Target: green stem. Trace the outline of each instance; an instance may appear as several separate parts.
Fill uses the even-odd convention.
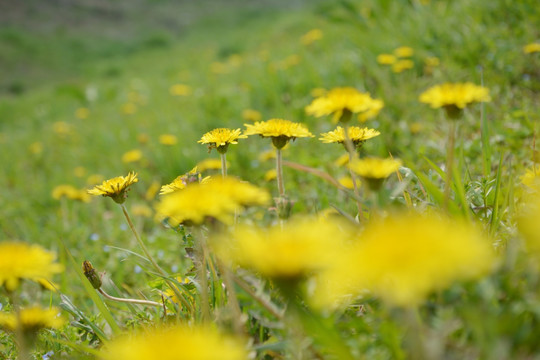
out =
[[[222,177],[226,177],[227,175],[227,166],[226,153],[222,153],[221,155],[220,153],[221,161],[221,165]]]
[[[349,127],[347,123],[345,123],[343,128],[344,130],[344,134],[345,146],[349,154],[349,164],[351,164],[355,156],[355,147],[352,141],[349,136],[348,131]],[[353,190],[356,198],[357,198],[356,202],[358,211],[358,218],[363,220],[363,215],[362,206],[359,200],[359,193],[356,176],[349,166],[349,171],[353,184]]]
[[[443,206],[445,211],[448,211],[449,209],[450,194],[452,182],[452,172],[454,160],[454,156],[455,138],[456,127],[455,120],[450,119],[450,125],[448,143],[447,150],[446,169],[445,167],[446,175],[446,180],[444,190],[444,201]]]
[[[280,309],[268,299],[263,298],[259,293],[264,293],[258,290],[254,291],[248,283],[247,283],[241,278],[232,274],[234,282],[237,284],[252,298],[258,302],[275,317],[280,320],[284,318],[284,310]]]
[[[205,238],[202,230],[199,226],[199,234],[198,238],[195,243],[196,245],[196,249],[195,253],[196,257],[194,264],[196,268],[197,275],[200,288],[200,304],[202,315],[202,321],[206,323],[210,322],[210,310],[208,288],[207,268],[205,242]]]
[[[220,260],[216,258],[217,265],[219,270],[222,275],[224,284],[225,284],[227,297],[227,304],[230,310],[232,315],[233,323],[234,330],[237,335],[245,335],[243,315],[237,297],[234,283],[231,270]]]
[[[283,176],[282,165],[282,150],[280,149],[276,149],[276,176],[279,194],[281,198],[285,196],[285,192]]]

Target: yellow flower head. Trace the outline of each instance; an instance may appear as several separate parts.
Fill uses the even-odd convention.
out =
[[[334,165],[339,167],[347,165],[349,163],[350,157],[348,153],[345,153],[335,160],[333,161]]]
[[[523,48],[523,52],[526,54],[534,53],[536,52],[540,52],[540,43],[532,43],[525,45]]]
[[[52,197],[57,200],[59,200],[64,197],[65,197],[71,200],[75,200],[83,202],[90,202],[90,197],[85,190],[81,190],[76,188],[71,185],[58,185],[53,189],[52,193]]]
[[[343,176],[338,179],[338,182],[344,187],[348,189],[353,190],[354,188],[354,184],[352,178],[349,176]],[[357,187],[360,187],[360,183],[357,179],[356,183]]]
[[[394,55],[399,58],[410,57],[414,54],[414,50],[410,47],[404,46],[400,47],[399,47],[394,50]]]
[[[136,204],[138,205],[133,205],[131,209],[131,213],[135,216],[146,217],[148,218],[152,216],[152,209],[146,205],[140,204]]]
[[[207,219],[215,219],[225,223],[231,223],[233,219],[235,211],[251,206],[267,204],[270,199],[269,194],[264,190],[260,189],[255,186],[231,177],[223,178],[211,178],[205,182],[188,184],[185,189],[164,196],[156,207],[158,215],[161,219],[167,219],[172,225],[183,224],[196,225],[204,223]]]
[[[217,252],[225,259],[240,266],[252,269],[270,278],[286,280],[298,280],[310,275],[314,272],[321,271],[331,266],[336,259],[335,249],[338,248],[337,243],[345,237],[344,232],[339,223],[312,218],[300,218],[288,221],[283,227],[277,225],[269,228],[262,228],[251,226],[238,226],[232,234],[227,234],[220,238],[215,239],[214,245]]]
[[[540,188],[540,168],[539,168],[535,166],[534,165],[532,169],[526,169],[526,173],[521,176],[520,179],[521,183],[529,188],[534,190]]]
[[[383,181],[393,173],[397,171],[402,164],[402,161],[389,158],[385,159],[372,157],[370,158],[358,159],[351,163],[349,166],[352,170],[366,180],[369,187],[373,190],[378,190],[382,185]]]
[[[160,144],[169,146],[176,145],[178,141],[176,136],[171,134],[163,134],[159,136],[159,140]]]
[[[459,220],[451,220],[443,216],[406,214],[392,217],[368,224],[365,230],[359,235],[357,243],[345,251],[334,271],[325,274],[319,279],[314,298],[322,305],[327,305],[348,295],[359,296],[367,290],[391,304],[405,307],[418,305],[433,291],[446,288],[455,281],[475,279],[487,274],[493,267],[495,258],[491,244],[479,228]]]
[[[435,86],[422,93],[419,98],[420,102],[428,104],[433,108],[448,107],[457,107],[459,110],[465,108],[468,104],[476,102],[486,102],[491,100],[488,89],[484,87],[478,86],[472,83],[469,82],[465,83],[447,83]]]
[[[425,65],[431,67],[436,67],[440,65],[440,60],[439,58],[434,56],[429,56],[431,57],[427,57],[424,62],[425,62]]]
[[[277,177],[277,170],[275,169],[271,169],[266,172],[265,172],[264,176],[264,180],[267,182],[269,182],[276,179]]]
[[[301,43],[304,45],[309,45],[314,42],[320,40],[323,36],[323,32],[319,29],[312,29],[301,37]]]
[[[122,204],[127,196],[127,192],[131,184],[138,182],[137,175],[136,173],[131,172],[126,176],[120,176],[107,180],[103,181],[102,185],[97,185],[93,188],[87,191],[90,195],[101,195],[105,197],[111,197],[116,203]]]
[[[392,71],[395,73],[400,73],[404,71],[404,70],[411,69],[414,67],[414,63],[412,60],[404,59],[405,60],[400,60],[393,64],[392,67]]]
[[[368,112],[376,108],[381,109],[383,104],[382,101],[371,98],[370,93],[363,93],[351,87],[343,87],[339,88],[335,88],[329,91],[325,95],[315,99],[305,109],[307,114],[319,117],[329,115],[333,115],[333,122],[343,121],[347,122],[352,114],[360,114]]]
[[[526,199],[524,206],[522,208],[518,217],[518,228],[525,240],[526,249],[532,254],[540,258],[540,223],[538,220],[540,217],[540,188],[537,177],[536,188],[532,183],[533,189],[537,190]]]
[[[225,128],[218,128],[206,133],[202,137],[198,142],[199,143],[208,145],[209,152],[214,148],[216,148],[218,152],[222,154],[226,153],[229,145],[238,143],[238,139],[243,138],[247,138],[247,136],[241,134],[241,130],[237,129],[233,130]]]
[[[169,184],[162,186],[160,191],[160,195],[164,195],[172,193],[179,190],[183,190],[187,185],[187,184],[195,182],[200,182],[201,178],[198,166],[193,168],[193,169],[186,173],[177,177]]]
[[[0,328],[3,328],[8,331],[15,332],[18,328],[22,329],[24,333],[33,333],[43,328],[52,328],[57,329],[63,326],[66,320],[59,316],[60,310],[56,308],[47,309],[43,309],[37,306],[32,307],[21,309],[18,315],[13,313],[0,312]]]
[[[283,148],[291,139],[293,140],[299,137],[313,137],[314,135],[310,133],[305,125],[282,119],[272,119],[262,122],[257,122],[254,124],[244,124],[246,127],[245,135],[259,135],[262,137],[270,137],[275,147],[279,149]]]
[[[136,162],[140,160],[141,160],[143,155],[141,150],[137,149],[134,149],[123,154],[122,158],[122,162],[125,163],[129,163]]]
[[[357,126],[348,127],[348,135],[350,139],[356,147],[360,146],[367,140],[380,135],[379,131],[373,129],[356,127]],[[345,144],[345,133],[344,129],[340,125],[336,129],[330,132],[321,134],[321,138],[318,139],[324,143],[336,143]]]
[[[201,161],[196,166],[199,171],[202,172],[209,170],[217,170],[221,169],[221,163],[220,159],[213,159],[209,158]],[[227,163],[227,166],[229,166],[229,163]]]
[[[172,289],[170,284],[169,287],[164,291],[163,292],[163,296],[164,294],[165,298],[178,305],[182,305],[182,302],[177,296],[175,291],[180,291],[178,288],[179,287],[175,284],[171,286],[175,286],[176,288],[175,290]],[[189,284],[190,282],[191,281],[187,278],[183,278],[179,276],[174,279],[179,283],[183,285]]]
[[[38,282],[43,279],[47,280],[51,279],[53,274],[60,272],[64,269],[60,264],[55,263],[55,255],[36,245],[32,245],[20,242],[2,242],[0,245],[0,286],[4,285],[8,291],[12,291],[17,288],[21,279],[27,279]]]
[[[114,339],[103,348],[99,358],[105,360],[127,359],[132,360],[173,360],[186,359],[209,360],[248,360],[248,354],[241,340],[221,334],[217,331],[209,327],[190,327],[184,325],[175,327],[149,329],[145,331]]]
[[[187,96],[191,94],[192,90],[190,86],[183,84],[175,84],[170,87],[169,91],[171,95],[176,96]]]
[[[246,121],[251,121],[253,122],[260,121],[262,117],[262,114],[258,111],[251,109],[244,109],[242,112],[242,118]]]
[[[377,62],[382,65],[391,65],[395,63],[397,61],[396,56],[389,54],[381,54],[377,56]]]

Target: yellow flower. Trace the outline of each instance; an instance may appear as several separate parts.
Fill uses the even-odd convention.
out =
[[[244,124],[246,127],[245,135],[259,135],[262,137],[270,137],[275,147],[281,150],[291,139],[293,140],[299,137],[313,137],[314,135],[310,133],[305,125],[282,119],[271,119],[263,122],[257,122],[254,124]]]
[[[348,135],[350,139],[356,147],[360,146],[367,140],[380,135],[379,131],[373,129],[356,127],[357,126],[348,127]],[[321,134],[321,138],[318,139],[324,143],[336,143],[345,144],[345,134],[344,130],[340,125],[336,129],[330,132]]]
[[[129,102],[127,103],[123,104],[121,108],[121,112],[126,115],[131,115],[137,112],[137,106],[133,103]]]
[[[210,71],[216,74],[224,74],[229,72],[229,70],[226,64],[219,62],[213,62],[210,66]]]
[[[137,136],[137,141],[142,145],[147,144],[149,142],[150,138],[147,133],[139,133]]]
[[[91,195],[101,195],[105,197],[111,197],[116,203],[122,204],[127,196],[127,192],[131,184],[138,182],[137,175],[136,173],[131,172],[126,176],[120,176],[107,180],[103,181],[102,185],[97,185],[93,188],[87,191]]]
[[[350,159],[350,155],[347,153],[346,153],[342,155],[334,161],[334,165],[338,166],[339,167],[344,166],[348,164]]]
[[[540,223],[538,220],[540,217],[540,188],[538,185],[538,178],[535,178],[537,185],[532,196],[527,197],[525,203],[518,216],[518,228],[525,241],[526,249],[532,254],[540,258]]]
[[[164,297],[169,300],[178,305],[182,305],[182,301],[177,297],[175,290],[173,290],[170,286],[172,285],[169,285],[169,289],[168,287],[163,293]],[[176,277],[176,281],[181,284],[186,285],[190,283],[190,280],[187,278],[182,279],[182,277]],[[175,289],[179,291],[178,286],[174,285],[177,288]]]
[[[191,94],[192,90],[190,86],[183,84],[175,84],[170,87],[169,91],[171,95],[176,96],[186,96]]]
[[[264,175],[264,180],[268,182],[269,182],[276,179],[277,177],[277,170],[275,169],[270,169],[272,170],[268,170]]]
[[[43,143],[41,142],[34,142],[30,144],[28,148],[31,153],[35,155],[38,155],[42,153],[43,151]]]
[[[79,119],[83,120],[88,118],[90,114],[90,110],[88,108],[82,107],[80,108],[78,108],[75,112],[75,116]]]
[[[58,121],[58,122],[53,123],[53,131],[58,135],[63,137],[72,135],[74,130],[72,125],[62,121]]]
[[[540,183],[540,168],[533,166],[533,168],[531,169],[526,169],[526,173],[524,174],[520,177],[520,182],[524,185],[531,189],[539,189]]]
[[[250,121],[254,122],[259,121],[261,120],[262,116],[260,112],[252,109],[244,109],[242,112],[242,118],[246,121]]]
[[[159,141],[162,145],[166,145],[170,146],[178,144],[177,143],[177,138],[175,135],[169,134],[163,134],[159,136]]]
[[[162,186],[160,191],[160,195],[164,195],[169,194],[175,192],[179,190],[183,190],[188,184],[195,182],[201,182],[201,177],[198,166],[197,166],[188,172],[175,178],[171,183]]]
[[[273,147],[272,149],[264,151],[265,152],[260,153],[258,157],[259,161],[263,162],[271,160],[276,158],[276,151]]]
[[[320,40],[323,36],[323,32],[319,29],[312,29],[301,37],[301,43],[304,45],[309,45],[314,42]]]
[[[526,54],[534,53],[536,52],[540,52],[540,43],[532,43],[525,45],[523,48],[523,52]]]
[[[339,177],[338,181],[341,185],[348,189],[354,189],[354,186],[352,178],[349,176],[344,176],[340,178]],[[356,184],[358,188],[360,185],[360,183],[357,179]]]
[[[134,216],[146,217],[148,218],[152,216],[152,209],[149,207],[145,205],[137,204],[139,205],[133,205],[131,209]]]
[[[129,163],[136,162],[140,160],[141,160],[143,155],[141,150],[137,149],[134,149],[123,154],[122,158],[122,162],[125,163]]]
[[[196,165],[197,169],[201,172],[203,172],[209,170],[217,170],[221,169],[221,163],[220,159],[213,159],[209,158],[203,160]],[[227,166],[229,166],[229,163],[227,163]]]
[[[344,87],[340,88],[335,88],[331,90],[325,95],[315,99],[305,109],[306,113],[318,117],[329,115],[333,115],[333,122],[343,121],[347,122],[350,118],[352,114],[360,114],[365,113],[376,108],[382,108],[382,101],[373,99],[368,93],[363,93],[351,87]]]
[[[406,59],[404,60],[400,60],[393,64],[392,67],[392,71],[395,73],[400,73],[404,71],[404,70],[411,69],[414,67],[414,62],[411,60]]]
[[[411,47],[403,46],[401,47],[399,47],[394,50],[394,55],[399,58],[407,57],[411,57],[414,53],[414,51]]]
[[[378,99],[374,99],[372,102],[370,109],[366,111],[361,113],[358,115],[358,119],[360,122],[364,122],[378,115],[380,111],[384,106],[384,102],[382,100]]]
[[[373,190],[378,190],[382,185],[383,181],[393,173],[397,171],[402,164],[401,160],[390,159],[392,158],[384,159],[372,157],[370,158],[358,159],[351,163],[349,166],[352,170],[366,180],[369,187]]]
[[[440,61],[438,57],[430,56],[425,59],[425,62],[426,66],[432,67],[436,67],[440,65]]]
[[[105,360],[117,360],[121,359],[132,360],[178,360],[182,359],[205,360],[248,360],[248,353],[241,340],[221,334],[215,329],[208,327],[190,327],[184,325],[167,328],[155,328],[115,339],[106,345],[102,350],[99,358]]]
[[[99,183],[103,181],[104,180],[104,176],[100,174],[93,174],[89,176],[86,181],[88,185],[94,185]]]
[[[310,95],[313,97],[319,97],[323,96],[327,93],[326,89],[319,87],[315,88],[314,88],[310,91]]]
[[[76,200],[84,202],[90,202],[90,196],[86,191],[78,189],[70,185],[58,185],[53,189],[52,193],[52,197],[57,200],[59,200],[63,197],[65,197],[72,200]]]
[[[29,279],[37,282],[44,279],[47,280],[51,278],[53,274],[57,273],[63,270],[62,266],[54,262],[55,258],[54,254],[45,250],[39,246],[18,242],[0,242],[0,286],[4,285],[8,291],[12,291],[17,288],[21,279]]]
[[[333,264],[336,259],[335,249],[339,248],[338,243],[344,236],[344,232],[339,223],[312,218],[298,218],[286,222],[283,227],[278,225],[267,228],[263,228],[245,225],[236,227],[232,234],[224,234],[220,237],[218,236],[213,243],[216,250],[223,258],[239,266],[252,269],[267,277],[285,280],[299,280],[315,272],[324,270]]]
[[[196,225],[204,223],[207,219],[215,219],[224,223],[231,223],[234,217],[234,211],[243,209],[250,206],[267,204],[270,198],[269,194],[264,190],[258,188],[246,182],[241,181],[231,177],[223,178],[212,178],[201,183],[193,183],[186,186],[183,190],[168,194],[162,197],[160,202],[156,206],[158,217],[162,219],[165,218],[176,227],[177,224]]]
[[[381,54],[377,56],[377,62],[382,65],[390,65],[394,64],[397,60],[395,56],[390,54]]]
[[[148,188],[145,194],[145,199],[148,201],[150,201],[154,199],[161,187],[160,184],[160,182],[156,180],[154,180]]]
[[[431,215],[408,214],[395,216],[368,224],[365,230],[359,235],[358,240],[353,246],[346,248],[339,260],[338,266],[321,275],[317,282],[315,293],[313,297],[316,303],[327,306],[351,296],[358,296],[368,291],[390,304],[405,307],[419,305],[431,292],[448,287],[455,281],[476,279],[488,273],[493,268],[495,257],[491,244],[479,228],[459,220],[452,220],[443,216]]]
[[[428,104],[433,108],[448,107],[456,107],[459,109],[465,108],[468,104],[476,102],[486,102],[491,100],[488,89],[484,87],[478,86],[472,83],[469,82],[465,83],[447,83],[435,86],[422,93],[419,98],[420,102]]]
[[[214,147],[221,154],[226,153],[229,145],[238,143],[238,139],[243,138],[247,138],[247,135],[242,135],[240,129],[233,130],[225,128],[218,128],[206,133],[202,137],[198,142],[202,144],[207,144],[210,152]]]
[[[15,332],[20,327],[24,333],[32,333],[44,328],[52,328],[57,329],[63,326],[66,320],[59,316],[60,310],[54,307],[47,309],[43,309],[37,306],[21,309],[18,315],[13,313],[0,312],[0,328],[4,328],[8,331]]]
[[[85,176],[87,171],[86,170],[85,168],[81,166],[78,166],[74,168],[73,172],[76,177],[83,177]]]

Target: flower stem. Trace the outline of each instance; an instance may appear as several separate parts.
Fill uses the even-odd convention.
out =
[[[446,178],[444,190],[444,201],[443,206],[445,211],[448,211],[449,208],[450,194],[452,182],[452,177],[454,157],[455,138],[456,128],[455,123],[457,121],[450,119],[450,125],[448,143],[447,150],[446,169]]]
[[[222,177],[226,177],[227,175],[227,166],[226,153],[222,153],[221,155],[220,153],[221,161],[221,167]]]
[[[283,176],[282,165],[282,150],[280,149],[276,149],[276,176],[279,194],[281,198],[285,196],[285,192]]]
[[[231,312],[233,321],[233,325],[235,333],[239,335],[245,335],[244,326],[244,321],[243,316],[238,300],[235,289],[231,270],[219,259],[217,259],[217,265],[219,270],[222,275],[223,281],[225,285],[226,289],[227,299],[227,304]]]
[[[355,147],[352,141],[349,136],[348,130],[350,126],[345,122],[343,128],[344,134],[345,146],[349,154],[349,164],[351,164],[355,156]],[[357,200],[356,200],[358,212],[358,218],[363,220],[363,215],[362,206],[359,200],[359,193],[356,176],[349,166],[349,172],[352,180],[354,193]]]
[[[108,294],[103,290],[101,288],[97,290],[106,298],[110,300],[118,302],[129,303],[147,305],[161,307],[162,305],[160,303],[148,300],[142,300],[126,298],[120,298],[114,297]]]
[[[208,289],[207,266],[206,255],[205,237],[201,228],[199,226],[198,238],[195,243],[196,247],[195,255],[196,257],[194,263],[199,283],[200,289],[200,304],[202,316],[202,321],[206,323],[210,322],[210,309]]]

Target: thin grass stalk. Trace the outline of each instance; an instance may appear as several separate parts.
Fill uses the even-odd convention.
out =
[[[285,190],[283,177],[282,162],[282,150],[280,149],[276,149],[276,174],[277,184],[280,198],[285,196]]]
[[[208,323],[210,320],[210,310],[208,289],[207,268],[207,263],[205,245],[205,238],[202,230],[199,226],[198,239],[196,239],[195,246],[196,249],[195,254],[196,257],[194,263],[199,284],[200,288],[200,300],[201,318],[204,323]]]
[[[231,270],[219,259],[217,257],[216,262],[226,288],[227,301],[227,305],[230,310],[232,315],[234,332],[239,335],[245,335],[244,322],[242,318],[242,312],[238,300]]]
[[[349,164],[351,164],[356,155],[355,151],[355,147],[352,141],[349,136],[348,130],[350,126],[346,123],[343,124],[344,134],[345,146],[349,154]],[[359,200],[359,193],[356,176],[349,166],[349,171],[353,184],[353,190],[356,198],[356,202],[358,210],[358,215],[359,219],[363,219],[363,215],[361,202]]]
[[[452,182],[452,169],[454,165],[454,152],[456,132],[456,121],[449,118],[449,127],[450,125],[449,134],[447,148],[447,155],[445,173],[446,171],[446,178],[444,190],[444,198],[443,207],[445,211],[449,211],[450,193]]]
[[[222,176],[224,179],[227,175],[227,166],[226,153],[222,153],[220,154],[221,162],[221,168]]]

